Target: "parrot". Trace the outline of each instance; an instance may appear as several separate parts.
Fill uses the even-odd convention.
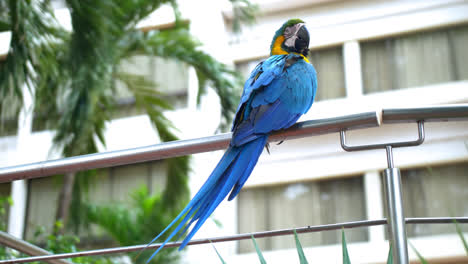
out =
[[[310,37],[304,21],[297,19],[291,19],[286,22],[276,31],[270,46],[270,56],[256,66],[245,83],[242,95],[233,121],[231,141],[223,156],[206,181],[177,217],[158,235],[148,245],[157,240],[172,227],[176,224],[175,228],[148,260],[148,263],[176,234],[183,235],[193,225],[181,244],[179,250],[183,249],[222,201],[229,195],[228,200],[230,201],[236,197],[252,172],[264,148],[268,148],[268,137],[271,132],[288,128],[294,124],[302,115],[308,111],[314,100],[317,87],[317,78],[315,69],[308,59],[309,43]]]

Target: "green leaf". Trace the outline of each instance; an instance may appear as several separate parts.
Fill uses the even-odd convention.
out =
[[[260,263],[262,264],[266,264],[266,260],[264,258],[262,253],[261,252],[260,248],[259,248],[253,235],[251,235],[252,240],[258,256],[259,258]]]
[[[294,230],[295,241],[298,254],[300,262],[300,264],[308,264],[308,262],[303,251],[303,249],[299,240],[296,230]]]
[[[210,239],[210,242],[213,248],[220,259],[220,260],[222,264],[226,264],[226,263],[223,259],[220,254],[217,250],[215,246]]]
[[[462,230],[460,226],[456,220],[454,220],[454,222],[457,233],[459,236],[464,246],[465,252],[468,256],[468,244],[463,234]]]
[[[10,30],[10,24],[8,22],[1,20],[0,21],[0,32],[2,32]]]
[[[343,260],[343,264],[349,264],[351,263],[348,252],[346,243],[345,236],[344,227],[342,230],[342,246]]]
[[[233,32],[237,33],[241,31],[242,25],[253,25],[256,21],[256,17],[259,12],[259,6],[256,4],[254,4],[247,0],[230,0],[232,5],[233,15],[232,28]]]
[[[389,243],[390,247],[389,248],[389,252],[387,262],[387,264],[393,264],[393,250],[392,245],[393,244]]]
[[[413,245],[413,244],[408,241],[409,244],[418,257],[421,263],[424,264],[428,264],[427,260],[421,255]]]

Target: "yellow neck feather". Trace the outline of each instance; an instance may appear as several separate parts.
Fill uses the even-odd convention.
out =
[[[288,52],[284,50],[283,51],[282,44],[285,40],[284,36],[281,36],[277,37],[274,43],[273,47],[271,51],[271,55],[284,55],[288,54]]]

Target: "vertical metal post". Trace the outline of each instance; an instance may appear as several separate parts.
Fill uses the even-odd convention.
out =
[[[340,140],[342,148],[346,151],[358,151],[376,149],[386,149],[388,168],[385,170],[384,185],[387,209],[389,233],[393,248],[393,259],[395,264],[409,264],[406,236],[405,221],[403,210],[403,206],[401,186],[401,177],[399,168],[394,168],[393,153],[393,148],[400,147],[417,146],[423,143],[425,139],[424,126],[424,120],[417,120],[418,126],[418,139],[409,141],[375,144],[352,146],[346,144],[346,134],[344,129],[340,133]]]
[[[388,167],[385,171],[384,185],[387,205],[388,225],[391,228],[389,233],[393,248],[393,259],[395,264],[409,264],[406,236],[405,219],[403,209],[400,169],[393,167],[393,157],[391,145],[386,147],[387,155]]]

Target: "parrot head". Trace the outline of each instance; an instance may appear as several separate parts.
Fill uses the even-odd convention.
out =
[[[276,32],[271,44],[270,49],[270,55],[279,55],[283,54],[296,53],[301,54],[305,57],[307,57],[310,37],[309,38],[309,33],[305,25],[304,21],[297,19],[290,19],[279,28]]]

